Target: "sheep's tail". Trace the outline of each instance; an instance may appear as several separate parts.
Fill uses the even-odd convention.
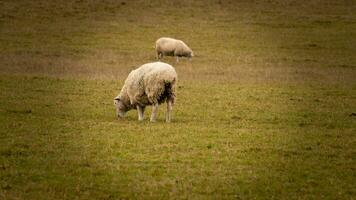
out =
[[[174,79],[171,81],[164,81],[163,86],[163,87],[160,94],[158,96],[157,100],[159,104],[170,101],[174,104],[176,95],[175,92],[176,82],[176,78],[172,78]]]
[[[177,83],[175,76],[172,81],[165,84],[165,90],[167,90],[167,101],[171,101],[173,105],[175,103],[176,95],[176,81]]]

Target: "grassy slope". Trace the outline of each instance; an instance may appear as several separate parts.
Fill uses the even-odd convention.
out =
[[[354,4],[343,3],[310,1],[296,4],[292,1],[258,2],[200,1],[154,1],[132,1],[124,3],[116,1],[69,1],[59,4],[42,1],[2,1],[1,5],[0,54],[0,121],[1,125],[0,136],[0,198],[55,199],[91,198],[95,199],[156,197],[167,198],[207,197],[244,198],[278,198],[305,199],[316,198],[349,199],[355,196],[355,135],[356,119],[349,115],[356,110],[355,58],[352,51],[356,43]],[[123,121],[115,120],[112,101],[128,72],[135,66],[154,59],[153,41],[162,34],[185,39],[198,56],[191,62],[183,61],[175,65],[181,79],[177,103],[174,110],[174,122],[170,124],[163,123],[164,107],[160,108],[159,123],[136,122],[136,112],[130,112],[128,118]],[[172,58],[166,62],[174,63]]]

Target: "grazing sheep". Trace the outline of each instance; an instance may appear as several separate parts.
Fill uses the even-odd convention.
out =
[[[167,104],[166,123],[171,121],[171,111],[176,97],[175,90],[177,82],[177,75],[175,69],[171,65],[161,62],[154,62],[145,64],[130,72],[119,95],[114,100],[118,117],[124,117],[127,111],[134,109],[138,109],[138,120],[142,121],[144,117],[144,110],[147,105],[153,105],[150,121],[152,122],[156,121],[156,117],[159,104],[166,102]]]
[[[164,56],[175,56],[178,63],[179,61],[178,57],[187,57],[191,60],[194,55],[193,52],[183,41],[174,39],[172,38],[163,37],[161,38],[157,39],[155,48],[156,50],[156,56],[158,60]]]

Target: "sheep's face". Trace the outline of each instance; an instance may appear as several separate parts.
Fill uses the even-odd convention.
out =
[[[114,100],[114,104],[116,108],[116,112],[117,116],[121,118],[125,117],[126,113],[128,110],[124,103],[118,98],[115,98]]]
[[[190,53],[188,55],[189,60],[191,61],[194,56],[194,55],[193,51],[190,51]]]

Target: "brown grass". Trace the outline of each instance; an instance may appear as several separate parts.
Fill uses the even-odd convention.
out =
[[[315,1],[307,1],[297,4],[292,1],[259,2],[239,1],[157,1],[153,2],[139,1],[105,1],[105,3],[94,1],[70,1],[60,4],[43,1],[20,1],[16,2],[4,2],[2,9],[1,51],[0,64],[2,74],[31,74],[61,77],[105,79],[124,79],[130,70],[144,63],[155,61],[153,43],[159,36],[171,36],[185,40],[195,52],[196,56],[191,63],[183,59],[179,64],[169,58],[162,60],[176,66],[181,80],[257,82],[303,83],[303,82],[352,84],[356,75],[354,50],[356,30],[355,16],[351,9],[356,6],[347,2]],[[25,11],[31,13],[28,17]]]

